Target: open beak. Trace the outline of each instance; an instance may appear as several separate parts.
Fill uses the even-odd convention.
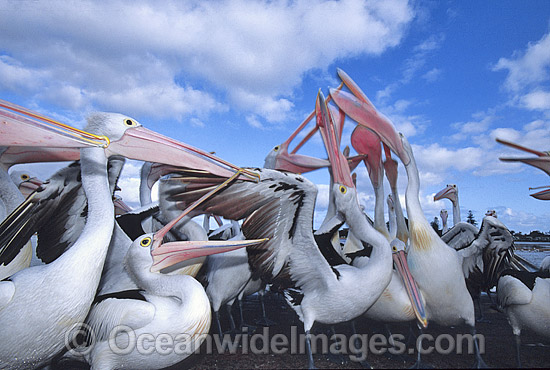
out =
[[[319,91],[316,102],[316,116],[317,124],[324,134],[323,137],[331,166],[331,171],[333,175],[334,182],[352,188],[354,187],[349,166],[346,159],[341,152],[339,146],[339,142],[333,121],[328,111],[324,97],[321,91]]]
[[[416,283],[410,272],[406,258],[406,253],[402,250],[391,253],[394,261],[394,265],[404,284],[408,295],[411,302],[417,319],[424,329],[429,325],[428,324],[425,308],[419,291]]]
[[[532,194],[529,195],[536,199],[543,200],[550,200],[550,189],[546,189]],[[530,188],[531,191],[534,188]]]
[[[543,152],[528,148],[512,142],[505,140],[497,138],[496,137],[496,141],[501,144],[520,150],[533,154],[538,155],[536,156],[543,157],[550,156],[550,152]]]
[[[280,147],[276,157],[275,166],[274,170],[280,170],[295,173],[305,173],[325,167],[330,166],[330,162],[327,160],[300,154],[288,153],[288,144],[284,143],[279,146]]]
[[[10,146],[4,151],[0,157],[3,166],[8,168],[16,164],[24,163],[47,162],[75,161],[80,159],[80,147],[63,147],[59,148],[24,146]]]
[[[364,126],[358,125],[354,130],[351,136],[351,144],[358,153],[367,154],[367,156],[364,161],[368,171],[371,181],[376,188],[381,185],[380,171],[381,163],[381,148],[379,136]]]
[[[245,180],[258,179],[258,176],[250,171],[244,170],[209,153],[189,145],[170,138],[140,126],[127,129],[122,137],[118,141],[113,141],[105,149],[107,155],[121,155],[131,159],[162,163],[169,165],[203,170],[222,177],[231,177],[237,170],[242,172],[239,178]]]
[[[151,267],[151,272],[157,272],[174,265],[180,262],[199,257],[232,251],[241,248],[258,244],[267,241],[268,239],[264,239],[225,241],[186,241],[170,242],[158,245],[152,249],[151,254],[153,259],[153,263]],[[154,239],[158,238],[156,233]]]
[[[51,148],[78,148],[108,145],[108,139],[104,137],[92,134],[61,123],[32,111],[0,99],[0,146],[48,147]]]
[[[373,106],[358,99],[353,95],[341,90],[330,89],[330,95],[337,106],[342,109],[345,114],[360,124],[369,128],[377,134],[383,142],[391,148],[401,159],[406,166],[411,160],[410,159],[404,149],[400,135],[396,131],[392,123],[385,117],[378,113]]]
[[[498,158],[502,161],[507,162],[521,162],[530,165],[539,169],[543,171],[550,176],[550,156],[542,156],[540,157],[518,158],[514,158],[502,157]]]

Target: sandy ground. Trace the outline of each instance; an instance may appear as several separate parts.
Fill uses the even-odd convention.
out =
[[[303,332],[301,324],[294,312],[278,296],[269,294],[266,298],[267,316],[278,323],[265,329],[255,323],[262,317],[257,295],[246,299],[243,306],[245,322],[254,323],[247,328],[247,340],[243,336],[237,337],[240,344],[232,354],[227,351],[219,353],[214,342],[210,354],[206,344],[201,347],[201,353],[190,357],[181,363],[168,368],[172,370],[181,369],[260,369],[307,368],[307,356],[303,354],[291,354],[292,344],[284,344],[283,334],[288,338],[298,338]],[[477,323],[477,333],[483,335],[485,340],[485,351],[483,358],[488,366],[494,368],[515,367],[515,348],[513,336],[505,315],[492,307],[487,296],[483,296],[482,303],[486,318],[491,321]],[[424,347],[434,346],[438,339],[442,349],[451,350],[448,354],[431,353],[422,356],[422,361],[435,368],[471,368],[474,364],[475,358],[473,354],[458,354],[456,349],[450,348],[448,339],[453,340],[457,334],[468,334],[470,329],[463,327],[447,328],[431,324],[425,332],[433,337],[427,337],[424,342]],[[550,351],[544,345],[550,345],[550,340],[525,331],[522,336],[522,357],[523,367],[532,368],[550,367]],[[366,361],[374,368],[410,368],[416,360],[414,340],[406,346],[405,355],[375,354],[367,349]],[[331,360],[326,354],[318,353],[314,357],[315,365],[319,368],[365,368],[366,364],[350,361],[347,355]],[[376,333],[385,334],[385,327],[377,323],[359,319],[356,322],[357,333],[369,336],[362,343],[374,345],[375,350],[383,347],[372,340],[383,341],[380,335],[375,339],[371,339]],[[391,324],[390,329],[393,334],[402,334],[405,339],[401,341],[405,346],[410,330],[407,324]],[[335,326],[336,334],[347,336],[345,341],[340,339],[345,345],[352,334],[350,323],[346,323]],[[54,367],[54,369],[88,369],[86,365],[72,363]],[[313,328],[314,334],[328,333],[329,327],[317,324]],[[274,347],[275,351],[286,352],[278,354],[263,346],[265,341],[282,343]],[[230,328],[225,311],[222,315],[222,325],[224,330]],[[266,349],[267,353],[255,354],[250,352],[254,349]],[[238,312],[235,306],[233,311],[238,322]],[[299,340],[294,348],[299,352]],[[213,322],[211,332],[216,330]],[[462,348],[467,352],[467,343]],[[320,338],[317,343],[321,346]],[[273,339],[277,334],[279,338]]]

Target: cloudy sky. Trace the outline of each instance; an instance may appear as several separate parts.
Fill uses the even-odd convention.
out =
[[[421,172],[421,198],[426,217],[431,221],[443,207],[452,212],[448,200],[433,202],[433,195],[450,182],[458,185],[463,220],[470,209],[479,221],[488,209],[495,209],[500,219],[512,230],[526,232],[533,230],[550,231],[548,203],[530,197],[529,187],[550,184],[547,174],[525,165],[499,162],[498,157],[523,154],[495,143],[496,136],[540,150],[550,150],[550,2],[545,0],[484,2],[476,1],[311,1],[22,1],[0,0],[0,97],[82,128],[87,114],[92,111],[115,111],[130,115],[149,128],[209,151],[240,166],[262,166],[267,151],[284,140],[314,108],[317,91],[338,86],[336,68],[341,68],[357,82],[381,112],[388,116],[410,141]],[[121,180],[122,196],[127,202],[136,206],[139,162],[128,162]],[[308,175],[320,188],[316,224],[321,220],[326,204],[328,177],[326,170]],[[364,167],[358,168],[359,198],[372,215],[374,200],[366,172]],[[320,138],[315,138],[299,152],[326,158]],[[26,166],[43,178],[49,177],[56,166]],[[345,125],[343,145],[347,144],[354,125],[351,121]],[[403,194],[407,177],[401,172],[399,183]]]

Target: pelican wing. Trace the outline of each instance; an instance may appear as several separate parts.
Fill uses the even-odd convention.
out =
[[[442,235],[441,239],[448,245],[456,250],[460,250],[467,247],[474,241],[479,230],[471,224],[464,222],[460,222],[452,227],[452,228]]]
[[[227,219],[237,220],[244,219],[241,230],[247,239],[269,238],[269,240],[257,246],[247,248],[250,266],[255,276],[260,276],[264,281],[277,284],[281,289],[296,285],[300,287],[307,284],[324,284],[328,276],[337,277],[335,273],[323,258],[313,239],[312,230],[313,211],[317,189],[311,182],[299,175],[264,169],[256,169],[260,177],[260,181],[256,183],[239,180],[220,191],[198,207],[204,212],[222,216]],[[172,185],[168,200],[181,202],[179,207],[183,209],[214,188],[219,181],[209,181],[184,176],[173,177],[173,181],[181,181],[183,192]],[[304,235],[304,230],[300,230],[300,226],[307,225],[308,242],[297,243],[296,234]]]
[[[148,324],[153,320],[155,312],[155,308],[153,304],[146,301],[131,299],[108,298],[98,303],[92,307],[88,316],[87,322],[95,338],[98,342],[108,340],[110,332],[117,326],[122,325],[130,326],[134,331]]]

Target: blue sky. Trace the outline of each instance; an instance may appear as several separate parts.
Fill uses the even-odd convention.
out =
[[[410,140],[421,172],[421,201],[429,221],[443,208],[451,211],[450,201],[433,202],[433,195],[450,182],[458,185],[463,220],[470,209],[479,221],[488,209],[496,209],[499,218],[512,230],[526,232],[533,230],[550,231],[548,204],[530,197],[528,187],[548,184],[548,176],[541,171],[524,165],[499,162],[498,156],[523,155],[494,142],[498,136],[542,151],[550,148],[550,1],[530,1],[340,1],[158,1],[0,1],[0,97],[82,128],[89,111],[115,111],[130,115],[149,128],[209,151],[240,166],[261,166],[268,150],[285,140],[314,106],[317,90],[338,85],[335,68],[340,67],[352,77],[375,104]],[[136,204],[139,162],[128,162],[121,180],[122,197],[131,204]],[[326,208],[328,175],[325,169],[307,176],[320,187],[315,224],[320,222]],[[371,215],[375,201],[365,169],[358,169],[360,200]],[[326,158],[319,137],[314,139],[299,152]],[[45,179],[57,168],[52,165],[23,166]],[[347,144],[354,125],[350,120],[345,126],[343,144]],[[402,195],[406,185],[406,176],[402,170],[399,181]]]

